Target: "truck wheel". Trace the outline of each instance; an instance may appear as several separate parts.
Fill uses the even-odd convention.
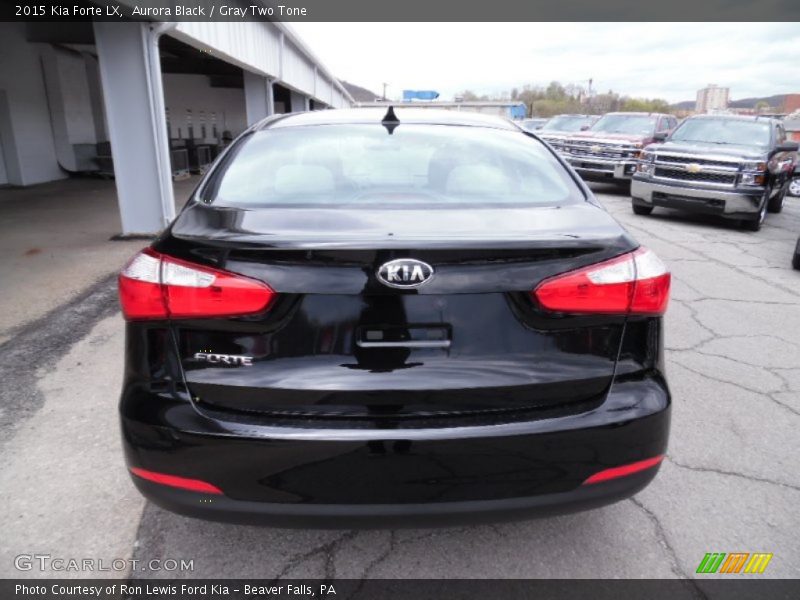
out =
[[[784,202],[787,192],[788,186],[784,185],[775,197],[771,198],[768,203],[768,211],[772,213],[779,213],[783,210]]]
[[[632,202],[632,209],[634,214],[646,216],[651,214],[653,210],[653,207],[642,204],[637,203],[635,199]]]
[[[754,219],[742,220],[742,227],[746,230],[756,232],[760,230],[766,217],[768,202],[766,194],[765,197],[762,201],[758,216]]]
[[[792,264],[795,269],[800,270],[800,239],[798,239],[793,258]]]
[[[745,230],[753,231],[756,232],[760,230],[765,220],[766,216],[771,201],[772,185],[764,193],[761,202],[758,214],[755,219],[750,219],[742,221],[742,225]]]

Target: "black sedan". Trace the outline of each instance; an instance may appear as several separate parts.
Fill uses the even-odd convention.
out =
[[[315,112],[271,117],[248,129],[218,158],[181,214],[153,245],[134,257],[119,276],[120,299],[127,324],[125,373],[120,412],[128,468],[139,491],[160,506],[194,517],[282,526],[359,526],[434,525],[565,512],[600,506],[635,494],[654,478],[668,445],[670,398],[663,367],[662,319],[667,303],[671,277],[657,256],[637,243],[599,204],[578,177],[548,146],[509,121],[479,115],[408,108],[378,112],[370,109]]]

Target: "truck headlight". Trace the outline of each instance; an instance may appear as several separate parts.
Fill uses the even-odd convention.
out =
[[[653,176],[655,168],[655,153],[646,151],[642,151],[639,155],[637,166],[637,173],[646,176]]]
[[[742,163],[742,172],[739,181],[739,185],[748,186],[761,186],[765,184],[766,180],[767,163],[760,161],[751,161]]]
[[[765,174],[761,173],[742,173],[740,179],[740,185],[753,186],[760,186],[764,185],[766,178]]]
[[[767,163],[759,161],[758,162],[752,161],[742,163],[742,171],[749,172],[763,172],[767,170]]]
[[[634,145],[624,148],[624,157],[631,158],[640,158],[643,153],[641,144],[634,144]]]

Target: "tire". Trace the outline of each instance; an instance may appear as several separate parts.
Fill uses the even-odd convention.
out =
[[[783,210],[785,198],[787,193],[788,187],[787,185],[784,185],[775,197],[771,198],[768,202],[768,211],[771,213],[779,213]]]
[[[794,269],[800,270],[800,239],[798,239],[793,258],[792,263]]]
[[[646,216],[651,214],[654,208],[651,206],[640,205],[632,202],[632,209],[634,214],[639,215]]]
[[[792,196],[800,197],[800,177],[796,177],[790,181],[788,192]]]
[[[743,220],[741,224],[743,229],[754,232],[759,231],[765,220],[768,209],[769,201],[771,190],[767,190],[762,199],[759,213],[755,219],[751,219]]]

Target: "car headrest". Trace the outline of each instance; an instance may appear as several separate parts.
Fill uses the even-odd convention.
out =
[[[331,170],[323,166],[304,164],[282,165],[276,172],[274,185],[276,194],[280,195],[321,194],[335,192],[335,181]]]
[[[324,167],[330,170],[335,179],[341,177],[343,172],[342,161],[335,146],[331,144],[318,144],[304,148],[301,155],[300,162],[305,165],[311,165]]]
[[[485,194],[490,195],[507,194],[511,191],[508,179],[501,169],[490,165],[482,164],[470,164],[455,166],[448,175],[445,188],[446,194],[461,195]]]

